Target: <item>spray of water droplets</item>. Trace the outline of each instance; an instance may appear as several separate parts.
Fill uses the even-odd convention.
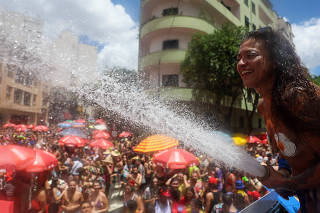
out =
[[[187,145],[207,154],[217,160],[223,162],[227,165],[257,176],[263,176],[265,172],[264,168],[254,159],[250,156],[242,149],[236,146],[220,133],[211,129],[189,112],[185,111],[182,115],[176,113],[164,103],[154,98],[150,98],[144,91],[140,91],[109,76],[100,74],[95,70],[77,64],[73,64],[72,58],[52,49],[52,45],[48,39],[44,37],[35,39],[20,41],[14,37],[22,33],[13,27],[10,30],[0,29],[0,60],[5,63],[12,64],[30,72],[36,72],[37,78],[46,80],[50,79],[51,84],[65,85],[66,87],[71,89],[89,102],[97,104],[104,108],[115,112],[124,118],[139,125],[146,127],[156,133],[162,133],[174,137],[183,142]],[[70,76],[73,76],[76,81],[70,86]],[[63,80],[59,77],[63,76]]]

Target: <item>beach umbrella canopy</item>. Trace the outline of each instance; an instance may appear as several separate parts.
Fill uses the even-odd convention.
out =
[[[121,138],[131,137],[133,134],[129,132],[124,131],[122,132],[117,136]]]
[[[14,128],[17,126],[15,124],[11,123],[6,123],[8,124],[4,124],[3,127],[4,128]]]
[[[95,125],[94,128],[98,130],[107,130],[107,126],[103,124],[97,124],[99,125]]]
[[[72,124],[68,122],[63,122],[61,123],[60,124],[59,122],[58,127],[63,128],[67,128],[72,127]]]
[[[79,128],[67,128],[69,129],[65,129],[58,133],[61,135],[66,136],[71,135],[80,137],[85,138],[87,138],[87,135]]]
[[[247,143],[247,139],[239,136],[235,137],[232,137],[234,144],[238,146],[242,146],[246,144]]]
[[[0,151],[1,155],[0,160],[0,168],[14,167],[17,170],[22,170],[26,168],[27,166],[32,165],[33,162],[35,158],[35,151],[29,148],[17,145],[11,145],[3,146],[5,145],[0,145]]]
[[[98,119],[94,122],[97,124],[99,124],[106,125],[105,121],[102,119]]]
[[[150,136],[141,141],[134,149],[135,152],[138,152],[147,153],[160,151],[178,146],[179,144],[178,140],[169,136],[163,135],[152,135],[154,136]]]
[[[86,124],[82,123],[77,122],[77,124],[75,121],[73,124],[72,122],[72,127],[77,128],[81,128],[86,126],[84,125]]]
[[[99,139],[95,139],[90,142],[89,146],[93,148],[93,147],[97,147],[101,149],[108,149],[114,146],[112,142],[102,138],[97,138]]]
[[[77,119],[79,120],[75,120],[72,122],[77,123],[85,123],[87,122],[83,119]]]
[[[193,165],[197,165],[199,164],[199,160],[191,153],[185,150],[181,149],[177,149],[173,148],[175,149],[170,149],[162,151],[153,155],[153,161],[155,164],[164,168],[168,168],[173,170],[178,169],[183,169],[189,166]]]
[[[32,129],[36,126],[32,124],[28,125],[27,126],[28,129]]]
[[[55,155],[53,154],[42,150],[36,149],[35,151],[34,149],[35,155],[35,159],[33,162],[33,164],[26,167],[25,171],[30,172],[41,172],[49,170],[53,168],[58,165],[58,162]]]
[[[108,132],[104,131],[101,131],[97,130],[93,132],[93,138],[95,139],[102,138],[106,139],[111,138],[111,136]]]
[[[77,136],[69,135],[70,136],[65,136],[59,139],[59,143],[62,145],[74,147],[83,147],[85,145],[86,141],[86,140],[82,138]]]
[[[257,144],[262,143],[262,139],[261,141],[258,137],[254,136],[248,136],[247,138],[247,142],[250,143],[256,143]]]
[[[48,131],[48,127],[43,125],[40,125],[36,126],[32,129],[33,131],[44,132]]]

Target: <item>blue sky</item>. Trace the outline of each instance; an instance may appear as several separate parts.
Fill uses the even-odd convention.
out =
[[[316,25],[315,23],[312,23],[311,26],[307,24],[313,19],[320,19],[320,0],[305,0],[307,1],[299,0],[271,0],[275,11],[277,12],[280,17],[284,17],[289,20],[293,27],[296,31],[297,34],[299,29],[302,34],[305,29],[300,27],[310,27],[308,28],[311,32],[312,27],[320,27],[320,25]],[[121,4],[134,21],[138,23],[139,22],[140,0],[112,0],[113,3],[117,4]],[[305,64],[308,64],[310,68],[312,74],[320,75],[320,65],[315,65],[311,62],[309,62],[310,58],[308,58],[308,54],[313,54],[311,53],[300,53],[303,51],[299,51],[300,46],[303,46],[300,48],[306,48],[303,43],[301,37],[304,35],[296,35],[298,42],[302,42],[301,45],[297,44],[298,53],[302,58]],[[306,56],[303,55],[306,54]]]

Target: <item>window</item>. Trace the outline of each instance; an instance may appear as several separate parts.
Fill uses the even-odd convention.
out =
[[[177,15],[179,11],[178,8],[166,8],[168,9],[164,9],[162,13],[163,16],[176,15]]]
[[[16,84],[17,83],[24,84],[24,74],[22,70],[18,68],[17,71],[15,79]]]
[[[34,107],[36,105],[37,97],[37,95],[33,95],[33,99],[32,104]]]
[[[167,41],[163,41],[163,50],[168,49],[178,49],[179,47],[179,40],[165,40]]]
[[[12,87],[8,86],[7,85],[6,92],[6,99],[9,100],[10,100],[12,91]]]
[[[30,74],[26,76],[25,79],[25,85],[29,87],[33,86],[32,85],[32,74],[31,76]]]
[[[252,5],[251,9],[253,14],[257,14],[255,12],[255,5],[252,1]]]
[[[239,125],[242,130],[244,127],[244,117],[242,116],[240,116]]]
[[[245,3],[248,7],[248,0],[244,0]]]
[[[49,97],[48,93],[43,92],[42,95],[42,106],[46,106],[47,105],[49,101]]]
[[[28,92],[24,92],[24,105],[29,106],[31,105],[31,94]]]
[[[21,104],[22,100],[23,91],[19,89],[14,89],[14,103],[17,104]]]
[[[178,87],[179,85],[179,79],[178,75],[162,75],[162,86],[165,87]]]
[[[16,68],[14,65],[8,65],[7,68],[8,66],[7,73],[8,71],[7,75],[9,78],[13,78],[14,74],[14,72]]]
[[[250,23],[249,22],[249,18],[245,16],[245,27],[249,28]]]
[[[254,32],[256,29],[256,27],[253,23],[252,28]]]

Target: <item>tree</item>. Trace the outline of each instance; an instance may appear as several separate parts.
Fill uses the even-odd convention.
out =
[[[193,98],[197,101],[208,103],[214,103],[217,114],[222,115],[223,104],[223,100],[229,99],[230,102],[226,116],[223,119],[229,127],[233,109],[236,101],[253,93],[245,90],[242,81],[236,69],[238,49],[242,39],[247,31],[245,27],[237,27],[229,25],[225,25],[220,29],[216,30],[211,34],[196,34],[193,36],[188,48],[185,59],[182,63],[181,70],[185,83],[193,89]],[[248,117],[247,118],[249,122],[251,114],[247,112]],[[256,99],[251,103],[257,103]],[[254,93],[254,100],[257,96]]]
[[[319,86],[320,86],[320,76],[313,75],[311,81],[312,79],[312,82]]]

